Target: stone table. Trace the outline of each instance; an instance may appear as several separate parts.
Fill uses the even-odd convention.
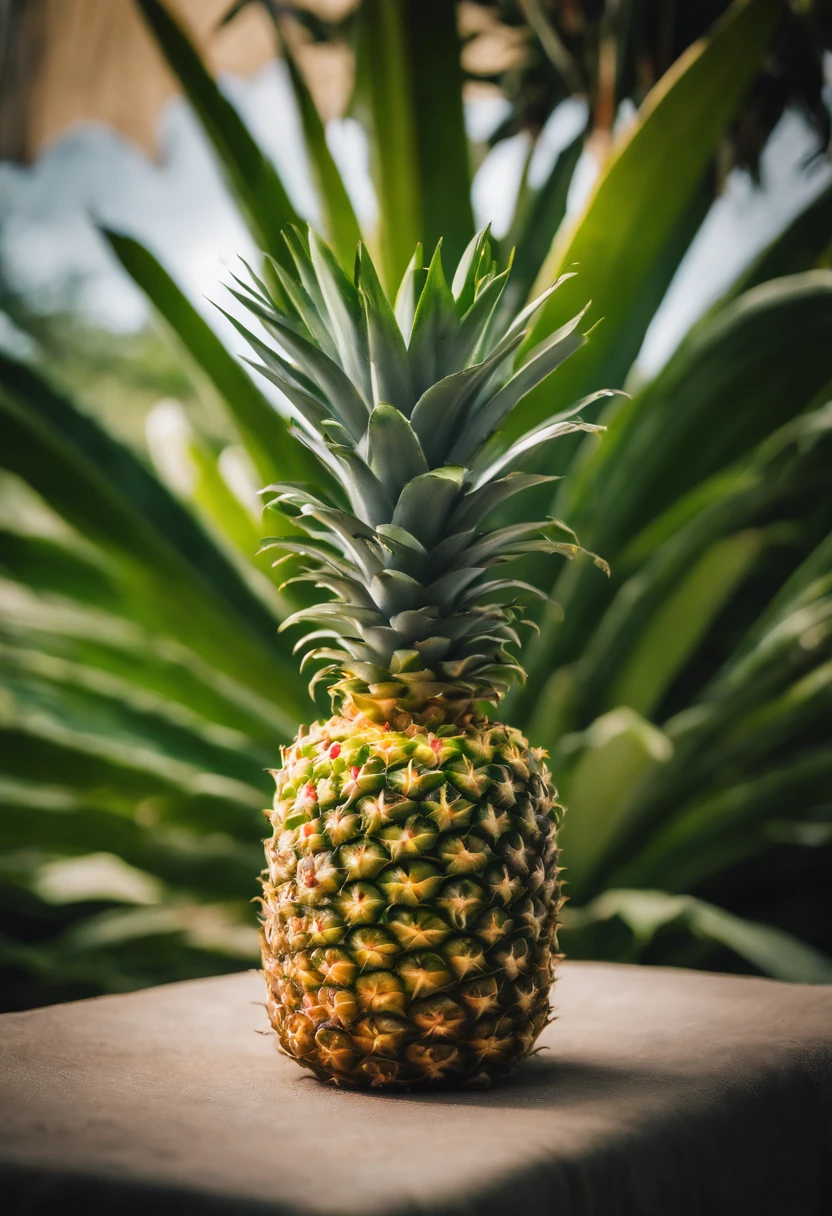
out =
[[[132,1213],[265,1216],[538,1213],[566,1216],[823,1216],[832,1213],[832,990],[667,969],[567,962],[555,991],[558,1020],[541,1037],[545,1049],[526,1063],[513,1079],[488,1092],[388,1095],[346,1092],[320,1084],[275,1051],[261,1006],[262,980],[254,973],[197,981],[0,1017],[0,1207],[6,1213]]]

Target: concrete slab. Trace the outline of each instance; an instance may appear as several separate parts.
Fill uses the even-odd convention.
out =
[[[566,1216],[823,1216],[832,1212],[832,989],[665,969],[567,962],[555,991],[558,1019],[542,1036],[543,1049],[509,1081],[490,1092],[388,1095],[345,1092],[321,1084],[275,1052],[262,1006],[262,980],[255,973],[191,982],[0,1017],[0,1190],[7,1212],[163,1213],[293,1216],[399,1216],[406,1213],[549,1213]]]

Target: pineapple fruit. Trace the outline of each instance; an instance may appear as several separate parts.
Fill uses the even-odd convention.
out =
[[[509,272],[495,266],[487,229],[472,241],[448,284],[439,246],[425,268],[418,248],[391,305],[364,246],[359,246],[352,280],[316,233],[286,232],[294,273],[272,263],[267,284],[253,274],[234,293],[276,341],[277,349],[231,317],[260,358],[258,369],[281,389],[294,413],[297,437],[319,457],[333,488],[326,499],[299,485],[274,484],[269,505],[289,514],[299,531],[265,541],[301,565],[294,577],[335,598],[298,610],[282,625],[314,624],[296,646],[331,690],[335,716],[300,730],[274,774],[276,786],[262,895],[262,960],[268,987],[268,1013],[282,1050],[320,1078],[345,1087],[406,1088],[485,1084],[528,1056],[550,1013],[559,903],[557,832],[562,812],[543,758],[517,730],[488,716],[522,669],[515,655],[523,600],[538,589],[508,578],[487,578],[489,568],[528,553],[578,554],[580,547],[555,519],[488,527],[488,519],[508,497],[552,478],[517,471],[527,454],[560,435],[600,429],[580,418],[581,403],[509,444],[499,438],[505,421],[520,400],[585,341],[578,316],[516,361],[531,318],[561,279],[514,318],[501,324],[498,306]]]

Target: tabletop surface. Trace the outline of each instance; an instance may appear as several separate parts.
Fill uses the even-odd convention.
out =
[[[557,1019],[541,1036],[541,1050],[507,1082],[487,1092],[389,1095],[347,1092],[321,1084],[276,1052],[264,1015],[262,979],[252,972],[46,1008],[0,1017],[0,1188],[13,1212],[168,1213],[358,1216],[543,1212],[566,1216],[767,1216],[824,1216],[832,1211],[832,989],[667,969],[567,962],[554,991]]]

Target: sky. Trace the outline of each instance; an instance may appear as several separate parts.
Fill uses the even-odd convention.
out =
[[[248,258],[255,250],[226,190],[200,128],[183,99],[173,99],[160,114],[160,157],[156,163],[112,130],[91,125],[71,131],[28,168],[0,163],[0,258],[9,279],[43,309],[55,305],[67,284],[73,283],[77,305],[96,323],[119,332],[140,328],[147,319],[147,304],[105,247],[95,225],[103,223],[134,235],[149,246],[196,304],[236,350],[241,344],[208,300],[224,300],[221,285],[239,255]],[[813,148],[812,136],[799,116],[791,112],[782,119],[763,156],[759,187],[744,172],[733,172],[688,253],[646,337],[639,360],[639,371],[650,375],[663,365],[693,321],[830,178],[832,170],[825,161],[808,170],[805,163]],[[240,110],[263,148],[272,156],[296,208],[315,223],[317,207],[284,64],[272,63],[250,79],[222,78],[222,86]],[[502,142],[481,164],[473,184],[472,198],[478,227],[491,220],[498,236],[507,228],[527,147],[525,135]],[[354,119],[344,119],[328,125],[327,138],[363,225],[371,226],[376,213],[365,135]],[[552,116],[535,155],[531,180],[541,180],[558,151],[572,139],[582,119],[581,103],[568,101]],[[501,100],[477,100],[467,106],[466,121],[472,137],[483,138],[502,118]],[[577,169],[569,200],[570,212],[580,209],[597,171],[587,155]],[[15,347],[16,335],[0,325],[0,345]],[[633,120],[631,111],[619,114],[619,126]]]

